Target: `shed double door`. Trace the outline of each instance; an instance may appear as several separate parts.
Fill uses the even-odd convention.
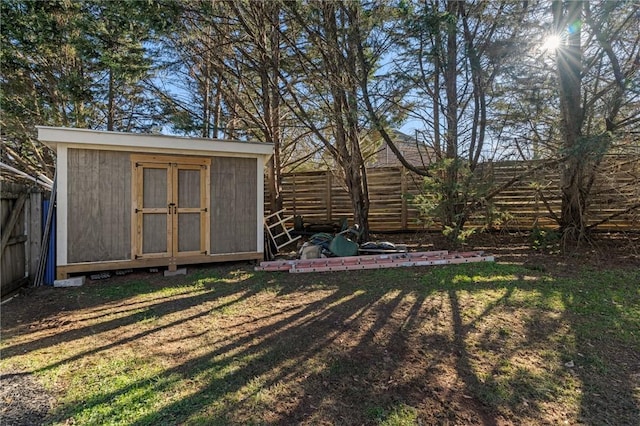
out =
[[[148,156],[132,155],[133,188],[132,195],[132,222],[133,226],[132,239],[132,252],[135,259],[166,257],[170,259],[169,266],[175,266],[181,257],[207,255],[210,251],[209,171],[211,159],[205,158]]]

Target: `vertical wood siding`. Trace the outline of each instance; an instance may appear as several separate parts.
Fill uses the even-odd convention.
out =
[[[97,261],[120,260],[130,259],[131,255],[130,239],[131,225],[131,168],[129,158],[130,153],[80,149],[69,149],[68,156],[68,263]]]
[[[211,167],[211,250],[213,254],[232,253],[257,251],[256,225],[257,221],[257,168],[256,159],[221,157],[213,157]]]

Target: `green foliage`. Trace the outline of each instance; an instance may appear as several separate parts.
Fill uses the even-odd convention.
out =
[[[507,219],[507,215],[496,208],[493,202],[486,198],[492,188],[490,179],[478,172],[473,172],[466,162],[458,159],[446,159],[431,164],[429,168],[430,176],[423,179],[422,193],[413,198],[413,203],[418,210],[422,221],[427,227],[438,223],[441,227],[443,234],[449,238],[453,243],[462,243],[475,232],[482,231],[499,224]],[[484,223],[479,226],[466,227],[470,217],[482,209]]]
[[[593,135],[580,136],[575,145],[562,147],[561,151],[563,154],[580,158],[584,161],[589,160],[597,162],[609,151],[613,144],[614,138],[612,132],[605,132]]]
[[[148,92],[145,81],[151,78],[154,62],[149,50],[156,35],[170,20],[171,7],[161,10],[147,1],[134,1],[120,2],[97,0],[69,1],[9,1],[2,1],[1,65],[3,71],[0,100],[2,111],[3,144],[8,148],[2,152],[2,160],[13,164],[18,168],[33,174],[44,173],[52,176],[53,155],[48,149],[35,140],[35,125],[44,125],[128,131],[148,131],[161,124],[162,118],[157,112],[156,99]]]
[[[392,409],[388,416],[385,420],[380,423],[381,426],[409,426],[417,424],[418,418],[418,414],[417,410],[413,407],[404,404],[400,404]]]
[[[532,230],[530,238],[532,248],[537,250],[555,252],[559,252],[559,245],[561,240],[562,234],[558,231],[542,229],[536,225]]]
[[[0,34],[0,58],[3,77],[0,81],[0,106],[2,113],[0,120],[3,141],[2,160],[14,164],[22,170],[52,175],[53,156],[50,150],[35,140],[35,125],[41,124],[56,125],[73,125],[83,119],[84,114],[82,106],[89,101],[88,92],[82,89],[87,87],[87,79],[81,68],[76,43],[78,35],[76,29],[79,23],[79,5],[74,2],[51,1],[43,2],[3,1],[1,5],[2,27]]]

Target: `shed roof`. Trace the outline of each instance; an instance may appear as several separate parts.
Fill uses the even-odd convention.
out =
[[[268,156],[272,154],[274,144],[259,142],[250,142],[214,139],[184,137],[154,134],[131,133],[45,126],[36,126],[38,130],[38,139],[56,151],[59,144],[73,147],[129,151],[203,155],[220,154],[234,154],[261,155]]]

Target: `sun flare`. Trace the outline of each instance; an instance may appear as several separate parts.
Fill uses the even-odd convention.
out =
[[[543,50],[550,51],[555,51],[560,46],[561,42],[561,38],[557,35],[551,35],[546,38],[546,39],[542,47]]]

